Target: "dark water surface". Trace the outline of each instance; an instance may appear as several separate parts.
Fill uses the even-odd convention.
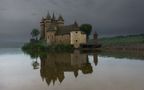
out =
[[[9,48],[5,49],[0,49],[0,90],[144,90],[144,61],[141,54],[140,58],[136,57],[137,58],[129,58],[125,56],[120,58],[115,57],[111,54],[107,55],[106,53],[102,54],[94,53],[81,53],[78,51],[73,52],[75,53],[68,54],[70,53],[49,54],[45,57],[40,57],[36,59],[32,59],[29,55],[24,54],[21,50],[21,49],[16,48],[10,49],[12,48]]]

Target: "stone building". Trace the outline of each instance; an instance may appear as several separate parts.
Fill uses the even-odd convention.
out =
[[[48,44],[70,44],[74,46],[75,48],[79,48],[80,46],[80,44],[86,44],[86,34],[84,32],[80,31],[80,29],[77,23],[78,22],[74,22],[74,24],[65,26],[64,24],[64,20],[62,16],[60,15],[57,19],[53,13],[53,16],[52,16],[48,13],[46,17],[47,18],[42,18],[41,23],[40,21],[41,31],[41,39],[45,40],[47,43]]]

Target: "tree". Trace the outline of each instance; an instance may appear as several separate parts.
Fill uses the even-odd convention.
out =
[[[38,40],[38,35],[39,37],[40,31],[37,29],[33,29],[31,33],[31,35],[34,39],[35,37],[35,40]]]
[[[87,37],[87,41],[89,38],[89,36],[92,30],[92,25],[88,24],[83,24],[80,26],[80,30],[86,33]]]

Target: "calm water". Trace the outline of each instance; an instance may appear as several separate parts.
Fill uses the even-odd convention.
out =
[[[130,59],[129,55],[118,58],[119,56],[117,55],[123,56],[120,54],[116,54],[118,55],[113,54],[103,53],[97,54],[99,53],[81,53],[78,51],[73,52],[75,53],[67,54],[69,53],[61,54],[63,53],[55,54],[48,54],[48,55],[44,57],[40,57],[36,59],[32,59],[29,55],[25,54],[19,49],[15,48],[14,49],[8,48],[10,49],[0,49],[0,90],[144,90],[144,62],[143,55],[134,57],[134,56]]]

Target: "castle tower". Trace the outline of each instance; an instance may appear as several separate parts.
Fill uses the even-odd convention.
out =
[[[93,37],[95,39],[99,38],[98,37],[98,36],[97,32],[94,32]]]
[[[51,24],[51,17],[49,13],[49,11],[44,22],[45,26],[45,34],[49,28],[49,27]],[[45,38],[46,40],[46,37]]]
[[[40,39],[44,39],[45,35],[45,23],[44,25],[45,20],[43,16],[40,23],[41,31],[41,35]]]
[[[97,44],[98,40],[98,36],[97,32],[94,32],[93,36],[94,42],[94,44]]]
[[[64,20],[62,16],[60,15],[57,22],[58,22],[58,27],[63,27],[64,25]]]

